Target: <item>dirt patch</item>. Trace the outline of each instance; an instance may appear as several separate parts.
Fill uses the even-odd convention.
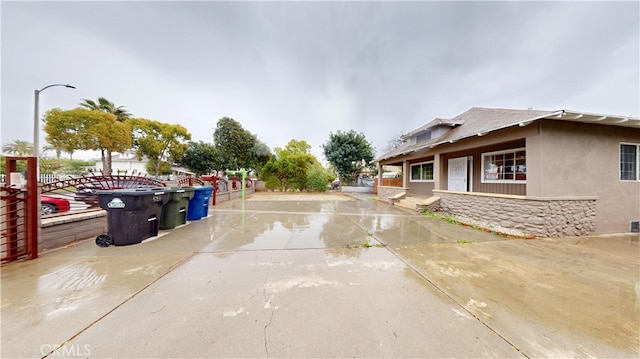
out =
[[[260,191],[252,194],[245,199],[248,201],[345,201],[354,200],[353,198],[340,192],[326,192],[322,193],[318,192],[264,192]]]

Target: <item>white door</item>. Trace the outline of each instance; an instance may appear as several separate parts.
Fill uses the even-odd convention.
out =
[[[463,157],[459,158],[448,159],[448,190],[453,191],[458,191],[467,192],[467,157]]]

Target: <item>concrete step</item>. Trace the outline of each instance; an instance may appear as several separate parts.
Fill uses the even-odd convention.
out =
[[[406,197],[402,199],[401,199],[393,205],[400,207],[407,208],[407,209],[416,210],[416,201],[421,200],[411,197]]]
[[[428,198],[420,197],[406,197],[401,199],[394,204],[397,206],[421,212],[425,207],[434,203],[439,200],[439,197],[432,196]]]

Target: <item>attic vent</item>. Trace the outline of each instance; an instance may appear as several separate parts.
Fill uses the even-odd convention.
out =
[[[636,233],[640,232],[640,221],[631,221],[630,228],[630,232],[635,233]]]
[[[427,131],[423,133],[418,135],[416,139],[417,144],[418,143],[432,139],[431,138],[431,131]]]

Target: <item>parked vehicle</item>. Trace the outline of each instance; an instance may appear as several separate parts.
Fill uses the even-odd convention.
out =
[[[94,185],[90,184],[85,185],[81,185],[77,186],[77,189],[74,196],[75,201],[83,202],[87,204],[92,207],[98,207],[98,197],[95,191],[102,188],[98,188]]]
[[[66,212],[70,210],[70,203],[67,199],[54,197],[46,195],[41,195],[41,215],[47,215],[62,212]]]

